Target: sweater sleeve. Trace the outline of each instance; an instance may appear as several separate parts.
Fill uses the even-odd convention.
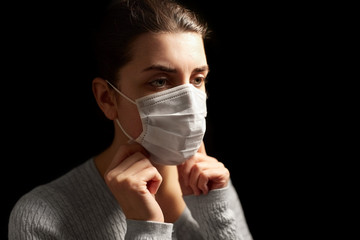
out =
[[[140,221],[127,219],[127,232],[125,238],[125,240],[171,240],[172,236],[173,224],[165,223],[161,223],[149,221]]]
[[[215,239],[219,240],[223,239],[246,240],[252,240],[251,234],[249,232],[238,197],[234,188],[230,181],[228,187],[210,191],[207,195],[193,196],[195,195],[185,196],[184,198],[188,207],[190,210],[192,215],[199,225],[201,233],[204,239]]]

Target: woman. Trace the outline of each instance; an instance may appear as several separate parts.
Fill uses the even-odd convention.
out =
[[[38,187],[20,199],[12,211],[9,226],[9,239],[16,239],[251,239],[237,195],[230,181],[229,172],[221,162],[207,155],[202,141],[205,131],[206,101],[205,80],[209,71],[203,43],[207,33],[206,25],[200,22],[194,13],[171,1],[157,0],[115,1],[108,10],[97,39],[97,49],[99,64],[99,77],[93,80],[93,90],[96,101],[107,118],[113,121],[115,130],[113,142],[105,151],[58,179],[46,185]]]

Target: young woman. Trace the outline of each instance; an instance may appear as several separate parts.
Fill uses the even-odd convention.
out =
[[[207,33],[206,25],[200,22],[194,13],[169,0],[130,0],[114,2],[109,9],[97,38],[97,48],[99,64],[99,77],[93,80],[93,90],[96,101],[106,117],[114,122],[115,135],[112,144],[100,154],[58,179],[46,185],[38,187],[20,199],[12,211],[9,226],[9,239],[251,239],[237,194],[230,181],[229,172],[222,163],[206,154],[203,138],[205,131],[206,103],[205,80],[209,71],[203,43]]]

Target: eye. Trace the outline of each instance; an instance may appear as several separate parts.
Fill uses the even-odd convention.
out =
[[[156,79],[152,81],[149,83],[152,87],[157,88],[163,88],[165,87],[167,83],[167,79],[163,78],[158,78],[160,79]]]
[[[196,87],[201,87],[206,80],[206,78],[201,76],[202,77],[197,77],[192,80],[191,83]]]

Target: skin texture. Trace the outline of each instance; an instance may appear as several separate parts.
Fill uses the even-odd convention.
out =
[[[175,222],[182,213],[185,207],[182,196],[206,194],[211,190],[226,187],[229,180],[229,172],[222,163],[206,154],[204,143],[200,148],[198,153],[184,163],[178,166],[168,166],[156,165],[148,159],[149,155],[143,147],[136,143],[128,144],[129,140],[115,123],[114,126],[115,132],[112,144],[103,152],[95,158],[95,163],[109,188],[119,203],[127,219],[163,222]],[[196,33],[147,33],[138,37],[131,46],[132,60],[118,71],[119,81],[116,87],[123,93],[132,100],[180,85],[190,83],[205,92],[205,79],[208,73],[208,68],[202,39],[200,35]],[[106,83],[105,79],[95,78],[93,82],[93,90],[95,98],[100,108],[109,120],[118,119],[127,133],[134,139],[142,133],[142,125],[136,106],[118,94]]]

